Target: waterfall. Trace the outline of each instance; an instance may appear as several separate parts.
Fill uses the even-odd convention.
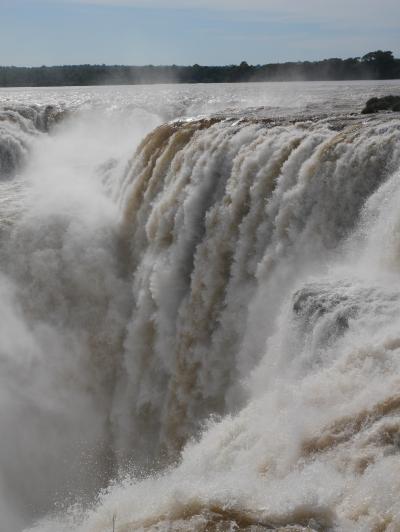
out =
[[[51,127],[26,113],[6,111],[0,125],[0,169],[7,178],[18,170],[20,176],[1,182],[3,208],[1,216],[0,333],[1,392],[0,507],[5,525],[13,532],[26,528],[36,532],[107,532],[115,525],[116,532],[168,530],[395,530],[400,526],[398,449],[400,430],[399,256],[400,124],[399,115],[266,118],[220,115],[163,123],[155,115],[136,113],[130,127],[137,127],[130,141],[116,114],[88,121],[88,114],[76,114]]]
[[[267,338],[272,334],[280,307],[296,286],[311,274],[322,274],[336,258],[341,242],[347,238],[356,224],[365,201],[399,164],[398,121],[361,124],[355,120],[337,127],[328,120],[299,122],[271,127],[256,123],[205,120],[161,127],[150,134],[140,147],[123,183],[122,222],[127,268],[133,275],[134,311],[128,325],[124,348],[125,380],[119,384],[114,419],[119,439],[128,456],[134,449],[148,457],[152,448],[155,455],[175,453],[197,431],[210,413],[223,415],[243,405],[239,384],[261,360]]]

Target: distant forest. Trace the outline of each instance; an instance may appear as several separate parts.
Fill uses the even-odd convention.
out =
[[[291,62],[260,65],[250,65],[243,61],[238,65],[216,66],[201,66],[197,64],[190,66],[155,66],[151,65],[143,66],[69,65],[64,66],[20,67],[8,66],[0,67],[0,87],[37,86],[60,86],[126,84],[183,83],[216,83],[227,82],[290,81],[301,80],[310,81],[333,80],[400,79],[400,59],[394,58],[392,51],[378,50],[359,57],[345,59],[335,58],[318,61]]]

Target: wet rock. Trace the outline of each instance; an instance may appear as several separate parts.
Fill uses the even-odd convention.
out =
[[[376,113],[383,110],[396,111],[400,112],[400,96],[389,95],[381,98],[374,97],[367,101],[365,107],[362,111],[362,114],[369,114]]]

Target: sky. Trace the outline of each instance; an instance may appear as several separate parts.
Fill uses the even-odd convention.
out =
[[[320,59],[334,57],[356,57],[377,49],[392,50],[396,57],[400,57],[400,0],[0,0],[0,65],[32,66],[70,64],[116,64],[139,65],[149,64],[208,65],[236,64],[246,60],[249,64]]]

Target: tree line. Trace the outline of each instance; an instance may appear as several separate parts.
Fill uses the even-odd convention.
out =
[[[395,58],[391,51],[378,50],[359,57],[344,59],[334,58],[317,61],[289,62],[260,65],[250,65],[244,61],[237,65],[215,66],[203,66],[196,64],[189,66],[160,66],[148,65],[144,66],[98,65],[75,65],[30,67],[0,66],[0,87],[35,86],[60,86],[124,84],[183,83],[207,83],[265,81],[293,81],[297,80],[314,81],[329,80],[400,79],[400,59]]]

